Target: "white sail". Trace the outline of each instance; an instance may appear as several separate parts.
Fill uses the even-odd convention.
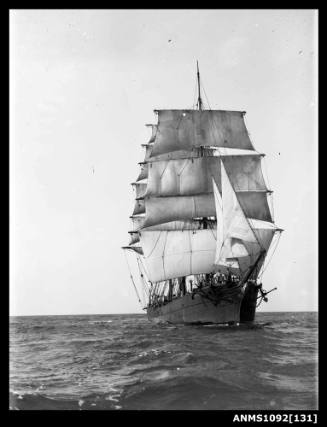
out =
[[[129,232],[130,236],[130,240],[129,245],[132,245],[139,242],[140,240],[139,236],[137,232]]]
[[[245,213],[247,218],[251,218],[260,220],[265,221],[272,222],[272,218],[267,198],[267,192],[263,191],[246,191],[242,192],[236,191],[237,198],[242,208]]]
[[[130,245],[122,247],[122,249],[125,249],[134,251],[140,255],[143,255],[143,250],[141,246],[137,245]]]
[[[146,148],[145,149],[145,151],[144,162],[148,162],[147,161],[150,157],[153,147],[153,144],[142,144],[142,147]]]
[[[219,169],[217,166],[219,163],[219,158],[215,157],[201,157],[197,158],[165,161],[159,161],[149,165],[148,180],[148,184],[145,196],[153,196],[157,197],[170,196],[186,196],[212,192],[212,184],[211,179],[212,175],[219,182]]]
[[[145,221],[143,227],[149,227],[157,224],[161,224],[173,221],[188,220],[195,218],[211,216],[215,216],[215,208],[213,194],[204,194],[197,196],[164,197],[155,197],[145,198]]]
[[[213,177],[221,192],[220,165],[221,161],[219,157],[211,156],[203,157],[164,161],[158,161],[149,165],[148,179],[148,183],[145,195],[158,197],[167,196],[192,195],[212,192],[212,179]],[[267,189],[262,173],[261,166],[261,157],[257,155],[252,156],[229,156],[224,158],[224,164],[233,186],[236,191],[245,192],[249,191],[256,192],[265,192]]]
[[[189,220],[198,217],[206,217],[215,216],[215,204],[213,192],[212,179],[214,179],[221,193],[221,157],[211,156],[203,157],[158,161],[148,164],[148,180],[145,195],[145,210],[146,214],[145,227],[172,221]],[[232,156],[224,156],[224,165],[241,206],[247,217],[267,221],[272,221],[271,214],[267,199],[267,188],[261,171],[261,156],[257,154],[252,155]]]
[[[226,171],[230,179],[232,185],[235,191],[266,191],[267,189],[262,172],[261,163],[261,155],[249,155],[245,156],[239,155],[233,155],[228,156],[223,156],[223,163]]]
[[[173,160],[177,160],[194,158],[203,157],[224,157],[234,156],[241,157],[252,156],[262,157],[265,155],[251,149],[247,149],[228,147],[202,146],[200,147],[193,147],[191,151],[178,149],[173,151],[158,155],[154,155],[152,151],[150,157],[146,161],[146,163],[154,163],[158,161]]]
[[[193,147],[208,146],[228,147],[246,149],[253,149],[244,121],[244,112],[216,110],[204,110],[200,111],[194,110],[158,110],[158,128],[151,157],[161,154],[178,150],[192,150]]]
[[[148,165],[147,163],[144,163],[140,164],[140,166],[141,169],[139,175],[136,181],[138,181],[137,182],[148,178]]]
[[[172,231],[195,230],[199,230],[204,228],[204,224],[203,220],[199,220],[193,219],[195,220],[173,221],[160,224],[143,228],[143,230],[148,231]],[[206,219],[207,226],[211,229],[216,229],[216,219]]]
[[[227,174],[223,163],[221,163],[221,175],[222,197],[222,224],[218,224],[218,228],[222,227],[223,245],[217,245],[216,262],[217,266],[227,266],[230,258],[234,263],[237,259],[241,272],[249,266],[244,266],[242,258],[246,257],[247,258],[255,254],[260,254],[261,247],[241,207]]]
[[[223,226],[224,219],[223,218],[223,205],[222,198],[219,191],[216,183],[212,177],[212,181],[214,192],[215,204],[216,212],[217,228],[217,232],[216,249],[215,264],[218,264],[220,252],[224,241]]]
[[[151,136],[149,142],[150,143],[154,142],[157,130],[157,124],[146,124],[146,126],[151,128]]]
[[[144,197],[145,191],[146,193],[147,183],[143,183],[135,182],[136,183],[132,183],[133,188],[135,192],[135,197],[136,199]]]
[[[226,239],[223,249],[219,254],[220,256],[220,260],[216,260],[216,264],[220,270],[224,271],[229,267],[233,272],[239,273],[246,272],[257,260],[263,248],[268,252],[270,246],[275,233],[278,229],[272,223],[272,227],[266,228],[252,229],[260,242],[260,247],[256,241],[255,243],[245,242],[235,238]]]
[[[148,197],[144,198],[145,206],[139,207],[138,212],[145,212],[145,218],[144,227],[147,227],[172,221],[189,220],[200,217],[209,217],[216,216],[215,202],[213,192],[212,193],[202,194],[192,196],[154,197]],[[271,215],[267,201],[267,197],[265,192],[249,192],[236,192],[237,196],[247,217],[271,222]]]
[[[132,218],[133,230],[140,233],[131,233],[130,245],[138,244],[138,251],[144,251],[147,268],[153,282],[194,274],[211,272],[215,269],[231,266],[238,271],[244,271],[255,262],[263,249],[268,250],[276,230],[272,218],[267,198],[268,190],[261,169],[261,154],[255,151],[249,138],[244,121],[244,112],[213,110],[158,110],[158,125],[151,125],[152,134],[149,142],[143,145],[146,150],[144,161],[140,163],[141,171],[134,186],[136,199]],[[208,228],[205,230],[202,218],[206,219]]]
[[[220,203],[216,204],[217,208],[217,219],[219,214],[222,215],[222,221],[217,221],[217,236],[222,231],[224,244],[220,246],[217,239],[216,265],[222,267],[231,266],[233,269],[238,267],[241,273],[246,272],[257,260],[264,249],[267,252],[277,228],[274,224],[270,222],[247,218],[241,206],[238,198],[232,186],[223,163],[221,166],[222,192],[222,196],[221,200],[222,206],[220,210]],[[219,194],[216,199],[219,200]]]
[[[141,215],[135,215],[137,216],[132,216],[130,217],[132,224],[132,230],[135,231],[139,230],[143,226],[145,218]]]
[[[143,199],[139,199],[141,200],[135,200],[135,203],[133,213],[132,215],[139,215],[145,213],[145,203]]]
[[[199,230],[169,231],[140,231],[140,242],[143,249],[146,267],[150,281],[157,282],[183,276],[202,273],[208,273],[213,271],[216,246],[216,230],[206,229]]]

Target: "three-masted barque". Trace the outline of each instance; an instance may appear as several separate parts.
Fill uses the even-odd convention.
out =
[[[140,279],[145,297],[144,307],[150,320],[175,323],[218,323],[231,324],[254,321],[257,303],[267,299],[260,280],[266,256],[275,235],[279,235],[282,230],[274,224],[269,198],[272,192],[266,185],[261,166],[263,154],[255,150],[244,122],[245,111],[231,111],[204,109],[201,95],[200,74],[197,68],[198,97],[195,109],[154,110],[158,117],[157,124],[146,125],[153,131],[149,142],[143,145],[145,149],[145,158],[140,164],[140,173],[133,185],[135,192],[135,207],[131,217],[130,243],[123,248],[136,256]],[[132,281],[139,296],[132,274]]]

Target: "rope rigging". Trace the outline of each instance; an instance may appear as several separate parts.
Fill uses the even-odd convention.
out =
[[[151,256],[156,247],[160,237],[162,233],[162,231],[160,231],[157,239],[155,244],[150,253],[147,257],[148,258]]]
[[[276,250],[279,243],[280,238],[281,236],[281,232],[279,232],[278,237],[276,241],[275,246],[272,252],[269,260],[265,266],[264,265],[258,277],[258,279],[261,278],[264,272],[267,268],[271,261]]]
[[[142,285],[143,293],[146,293],[148,296],[148,291],[142,270],[140,264],[140,257],[137,253],[137,261],[139,270],[142,283],[143,287]],[[144,298],[145,300],[145,297]]]
[[[191,109],[195,109],[195,108],[197,104],[197,96],[196,92],[197,88],[197,75],[195,78],[194,90],[193,97],[193,101],[194,101],[192,105]]]
[[[276,287],[268,291],[266,291],[260,287],[259,292],[260,290],[260,295],[256,299],[260,301],[256,304],[256,308],[260,306],[262,302],[262,301],[267,302],[268,302],[268,298],[265,296],[272,292],[278,289]]]
[[[202,83],[201,86],[203,90],[209,107],[209,110],[212,110],[210,105],[209,100],[204,87]]]
[[[125,258],[128,268],[130,275],[131,280],[135,290],[137,297],[142,309],[143,309],[143,305],[141,300],[136,286],[134,281],[130,266],[126,255],[125,251],[124,249],[124,254]]]

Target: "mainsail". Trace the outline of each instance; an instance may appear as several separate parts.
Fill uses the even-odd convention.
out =
[[[213,271],[214,267],[214,258],[216,250],[216,230],[207,229],[189,230],[167,230],[147,231],[146,230],[140,232],[140,240],[144,253],[144,257],[149,277],[152,283],[189,275]]]

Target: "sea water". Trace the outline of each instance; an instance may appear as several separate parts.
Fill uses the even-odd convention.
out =
[[[228,327],[216,325],[200,326],[153,324],[143,314],[47,316],[10,317],[10,409],[31,409],[130,410],[219,409],[265,409],[272,410],[317,409],[318,325],[317,313],[312,312],[257,313],[255,324]]]

